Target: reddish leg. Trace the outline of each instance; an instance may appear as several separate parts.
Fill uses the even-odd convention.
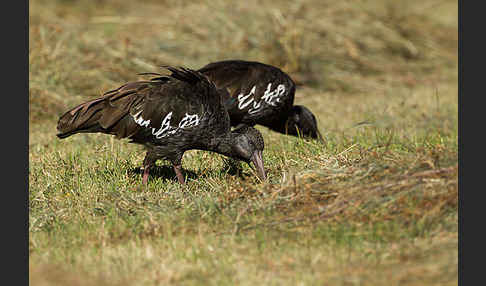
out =
[[[183,185],[185,184],[184,176],[183,175],[181,171],[182,170],[182,166],[180,163],[179,165],[173,164],[173,167],[178,179],[179,183]]]
[[[144,170],[142,183],[146,186],[148,182],[149,172],[152,166],[154,166],[156,159],[155,155],[154,157],[153,154],[154,153],[147,152],[143,162],[143,166]]]
[[[142,183],[145,185],[146,185],[148,181],[149,171],[151,167],[150,165],[146,165],[148,166],[144,166],[144,170]]]

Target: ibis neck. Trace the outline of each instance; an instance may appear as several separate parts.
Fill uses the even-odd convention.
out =
[[[290,117],[285,120],[281,120],[273,122],[273,123],[268,125],[267,127],[274,131],[284,134],[295,135],[297,135],[297,131],[296,128],[295,123],[291,117]]]
[[[234,157],[234,152],[232,147],[235,143],[234,136],[231,132],[227,136],[214,139],[210,147],[210,151],[211,151],[230,157]]]

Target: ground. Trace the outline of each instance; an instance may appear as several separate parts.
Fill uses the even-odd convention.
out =
[[[328,1],[308,0],[286,1],[143,1],[33,1],[29,3],[29,270],[31,285],[419,285],[458,285],[458,164],[457,1]],[[205,151],[188,151],[182,163],[189,184],[180,186],[168,162],[159,161],[146,186],[142,185],[140,168],[144,155],[144,148],[101,134],[80,134],[61,141],[55,136],[57,119],[68,108],[139,77],[139,72],[161,72],[160,65],[182,65],[196,69],[210,62],[226,59],[256,60],[282,67],[298,84],[295,103],[306,106],[316,115],[325,143],[281,135],[259,126],[265,140],[264,159],[269,181],[261,183],[245,163],[235,174],[223,156]]]

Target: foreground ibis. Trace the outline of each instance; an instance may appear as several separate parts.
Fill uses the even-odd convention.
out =
[[[140,144],[146,147],[147,151],[143,164],[144,169],[142,183],[147,184],[150,169],[158,159],[165,159],[171,162],[180,184],[185,183],[181,165],[184,152],[193,149],[212,151],[248,163],[253,162],[259,179],[266,180],[262,153],[264,146],[263,137],[259,131],[249,126],[240,126],[231,131],[230,118],[221,97],[214,84],[200,72],[182,67],[166,67],[172,74],[164,75],[156,73],[148,73],[155,77],[142,81],[129,82],[114,90],[106,92],[103,96],[83,103],[69,110],[59,118],[57,128],[58,132],[57,136],[62,139],[78,133],[103,133],[113,135],[118,139],[127,138],[132,143]]]

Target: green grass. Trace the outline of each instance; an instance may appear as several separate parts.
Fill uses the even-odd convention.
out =
[[[143,5],[128,1],[30,1],[29,54],[30,73],[29,180],[29,270],[31,285],[394,285],[458,285],[458,226],[457,1],[390,1],[375,0],[355,2],[307,1],[234,2],[218,1],[145,1]],[[256,60],[280,66],[299,83],[295,102],[309,107],[316,116],[326,144],[277,134],[259,126],[265,140],[264,159],[269,181],[261,183],[245,163],[235,175],[222,155],[201,151],[188,151],[182,162],[188,182],[185,187],[178,184],[173,171],[164,161],[159,161],[146,186],[142,185],[140,168],[144,155],[144,148],[100,134],[80,134],[61,141],[55,137],[56,119],[67,108],[138,77],[136,72],[159,71],[157,65],[169,64],[198,68],[209,62],[230,58]]]

